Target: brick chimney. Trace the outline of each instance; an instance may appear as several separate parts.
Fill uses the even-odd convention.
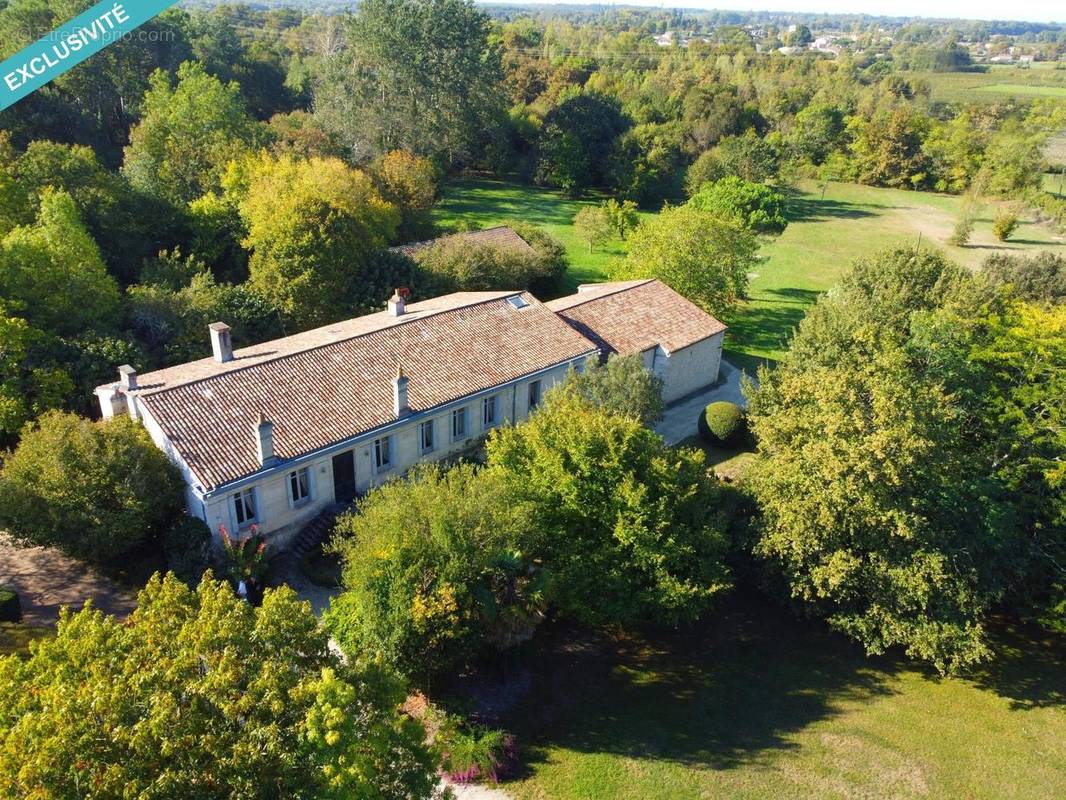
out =
[[[402,419],[410,414],[410,410],[408,400],[408,377],[403,373],[402,366],[398,364],[396,376],[393,381],[394,413],[397,419]]]
[[[388,313],[392,316],[402,316],[405,312],[405,308],[406,302],[404,294],[400,289],[396,289],[394,293],[388,300]]]
[[[258,417],[255,429],[257,440],[257,453],[259,462],[261,466],[269,466],[275,462],[273,435],[273,423],[265,418],[261,412]]]
[[[233,360],[233,354],[230,327],[222,322],[216,322],[209,325],[209,329],[214,359],[220,363],[225,363]]]

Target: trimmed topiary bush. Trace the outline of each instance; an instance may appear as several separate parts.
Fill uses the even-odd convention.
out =
[[[747,431],[746,421],[744,411],[735,403],[722,401],[709,404],[698,417],[698,431],[701,438],[709,444],[717,446],[736,446],[742,443]]]
[[[22,617],[22,612],[21,605],[18,593],[14,589],[4,586],[0,586],[0,622],[10,622],[17,623],[21,621]]]

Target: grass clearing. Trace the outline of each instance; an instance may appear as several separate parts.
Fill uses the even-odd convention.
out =
[[[752,373],[758,364],[771,362],[781,356],[791,331],[820,294],[834,286],[840,274],[855,259],[894,245],[918,243],[939,247],[959,263],[976,268],[988,254],[1063,247],[1063,238],[1044,226],[1025,219],[1009,242],[996,241],[991,226],[1000,205],[991,200],[982,207],[969,246],[961,248],[947,245],[963,201],[958,196],[880,188],[844,183],[828,183],[823,196],[821,183],[801,182],[789,205],[790,225],[781,236],[767,240],[762,250],[764,261],[757,267],[750,284],[750,299],[723,319],[731,326],[726,343],[726,358]],[[571,263],[568,291],[580,283],[606,280],[609,260],[625,255],[625,242],[615,241],[591,254],[572,228],[573,217],[581,207],[602,201],[602,195],[579,200],[567,199],[550,190],[496,180],[469,178],[448,183],[434,217],[441,227],[485,228],[515,218],[538,224],[565,244]]]
[[[519,800],[570,800],[605,797],[682,800],[705,798],[954,798],[1022,800],[1066,796],[1066,640],[1036,631],[1000,626],[993,638],[1003,653],[997,662],[965,679],[942,679],[899,658],[865,658],[861,649],[816,622],[805,622],[757,597],[738,595],[726,601],[710,623],[697,630],[664,635],[560,636],[531,667],[533,683],[528,702],[504,722],[517,734],[526,772],[502,787]]]
[[[1031,85],[1013,84],[991,84],[975,87],[976,91],[1010,95],[1020,95],[1062,98],[1066,98],[1066,86]]]
[[[973,269],[992,253],[1061,248],[1064,238],[1026,218],[1009,242],[998,242],[992,232],[992,224],[1000,205],[990,200],[981,209],[969,244],[963,248],[946,244],[961,210],[962,199],[958,196],[880,188],[844,183],[828,183],[823,197],[821,183],[801,182],[789,205],[790,224],[781,236],[768,241],[761,251],[764,258],[750,284],[750,300],[726,319],[731,328],[726,344],[730,361],[749,369],[761,360],[779,359],[789,335],[819,294],[833,287],[842,271],[856,259],[889,247],[905,244],[928,246],[940,247],[950,258]]]
[[[1008,65],[992,65],[985,71],[963,72],[914,72],[907,75],[929,82],[932,100],[954,103],[1000,103],[1012,98],[1031,99],[1042,97],[1064,97],[1066,90],[1066,70],[1055,69],[1049,64],[1042,64],[1027,68]]]

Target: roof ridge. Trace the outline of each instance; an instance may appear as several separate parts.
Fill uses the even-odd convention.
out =
[[[397,322],[330,341],[313,345],[306,348],[279,354],[247,364],[233,367],[222,371],[169,385],[154,391],[137,392],[139,396],[151,396],[162,395],[174,390],[194,385],[223,376],[238,374],[250,369],[262,367],[323,349],[394,329],[400,328],[408,324],[472,308],[489,303],[505,300],[516,295],[527,294],[528,290],[523,289],[510,292],[499,291],[485,293],[493,296],[462,305],[414,315],[409,319],[402,319],[406,314],[397,317]],[[330,325],[325,325],[285,337],[260,343],[249,347],[257,347],[310,333],[312,331],[330,327]],[[364,315],[339,322],[346,322],[367,317],[372,315]],[[455,292],[454,294],[481,294],[481,292]],[[438,297],[419,302],[426,302],[442,298]],[[149,378],[152,373],[148,373],[140,379]],[[380,311],[373,314],[385,314],[387,311]],[[173,367],[183,366],[179,364]],[[159,371],[171,368],[167,367]]]
[[[567,306],[567,309],[612,296],[621,292],[641,287],[659,280],[655,278],[647,278],[645,279],[635,279],[631,281],[606,282],[599,284],[583,284],[586,286],[606,286],[614,283],[618,285],[613,290],[585,298],[577,301]],[[568,297],[579,297],[583,294],[580,290],[581,286],[579,285],[578,292]],[[564,297],[551,302],[568,299]]]

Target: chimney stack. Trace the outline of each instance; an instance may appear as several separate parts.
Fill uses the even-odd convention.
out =
[[[392,316],[402,316],[405,312],[405,298],[400,289],[396,289],[394,293],[388,300],[388,313]]]
[[[275,462],[273,435],[273,423],[265,418],[260,411],[255,430],[257,438],[257,449],[258,459],[261,466],[269,466]]]
[[[214,359],[220,363],[225,363],[233,360],[233,353],[230,330],[229,326],[222,322],[216,322],[209,325],[210,335]]]
[[[397,419],[402,419],[410,414],[410,410],[408,402],[408,377],[403,373],[402,366],[398,364],[396,376],[393,382],[394,413]]]
[[[128,364],[118,367],[121,385],[125,390],[134,390],[138,388],[137,381],[137,372],[131,365]]]

